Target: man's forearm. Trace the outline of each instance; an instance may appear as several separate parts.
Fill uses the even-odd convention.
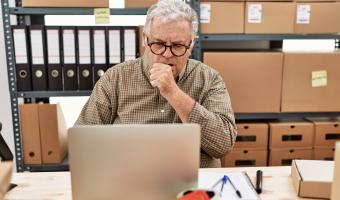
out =
[[[183,123],[189,122],[188,121],[189,117],[194,107],[196,102],[188,95],[180,89],[179,89],[173,94],[166,97],[165,97],[173,108],[174,108],[177,114],[180,118]]]

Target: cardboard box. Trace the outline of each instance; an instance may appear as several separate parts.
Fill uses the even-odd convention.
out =
[[[340,52],[335,51],[333,52],[321,52],[317,53],[299,52],[288,52],[284,54],[283,80],[282,93],[282,99],[281,112],[331,112],[340,111],[340,78]]]
[[[59,104],[39,104],[39,117],[40,137],[42,157],[42,163],[47,164],[54,164],[62,162],[67,152],[67,128],[63,113],[61,109]]]
[[[268,124],[266,123],[238,123],[236,124],[238,132],[236,139],[236,142],[234,146],[234,149],[259,149],[266,150],[268,145]]]
[[[334,156],[335,150],[334,148],[314,148],[313,151],[313,159],[316,160],[334,160]]]
[[[267,150],[253,150],[255,149],[250,150],[242,149],[244,150],[238,149],[234,149],[234,150],[227,154],[224,158],[222,164],[222,166],[227,167],[236,167],[255,166],[266,166],[267,164]]]
[[[313,153],[312,149],[271,149],[269,153],[269,165],[272,166],[287,166],[291,165],[293,159],[312,159],[312,153]]]
[[[102,8],[108,8],[109,6],[109,0],[95,0],[97,1],[89,0],[22,0],[22,7],[83,7]]]
[[[41,164],[42,162],[41,148],[40,141],[39,117],[38,108],[38,104],[20,104],[19,107],[21,135],[23,149],[23,153],[24,163],[27,164]]]
[[[334,168],[333,179],[331,193],[331,199],[333,200],[340,199],[340,189],[339,191],[340,185],[340,142],[337,142],[336,145],[335,159],[334,164]]]
[[[158,2],[158,0],[125,0],[125,8],[148,8],[152,5]]]
[[[335,143],[336,141],[340,141],[340,119],[328,118],[308,118],[308,120],[312,121],[314,125],[315,131],[315,137],[314,146],[317,147],[324,147],[333,148],[335,147]]]
[[[331,188],[333,176],[334,162],[332,161],[325,161],[303,160],[294,160],[292,163],[291,174],[293,182],[294,187],[296,192],[299,197],[318,198],[330,198],[331,192]]]
[[[244,33],[244,2],[205,2],[200,4],[201,9],[200,12],[201,17],[200,18],[200,22],[201,33],[205,34],[218,33],[216,34],[237,33]]]
[[[12,175],[13,164],[12,161],[0,161],[0,199],[4,199],[4,197],[9,188]]]
[[[270,135],[269,144],[271,149],[284,148],[293,148],[297,147],[312,148],[313,144],[314,128],[313,123],[307,122],[271,122],[269,123],[270,131],[269,129]]]
[[[295,8],[295,4],[292,2],[246,2],[245,19],[245,33],[256,33],[254,34],[263,33],[273,34],[294,33],[294,20],[295,14],[294,12]]]
[[[281,92],[282,65],[283,55],[281,52],[204,52],[203,57],[204,63],[217,70],[223,78],[231,98],[233,108],[236,113],[255,113],[278,112],[280,111]]]
[[[340,17],[339,13],[340,7],[340,2],[311,2],[307,3],[296,3],[296,18],[294,28],[294,33],[340,33]]]

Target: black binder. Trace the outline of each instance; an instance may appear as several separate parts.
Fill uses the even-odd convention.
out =
[[[47,57],[48,80],[48,89],[54,91],[58,91],[63,90],[62,70],[61,61],[61,47],[60,49],[61,44],[60,42],[61,38],[60,27],[47,26],[45,27],[46,33]]]
[[[93,49],[92,53],[93,63],[93,67],[94,83],[96,83],[99,78],[104,74],[107,69],[107,34],[106,27],[94,27],[92,31],[92,43]]]
[[[31,59],[32,84],[33,90],[47,90],[47,75],[45,49],[46,49],[45,38],[45,33],[44,26],[42,25],[30,25],[29,28],[30,41]]]
[[[122,41],[123,43],[122,45],[124,49],[123,54],[123,61],[132,60],[138,57],[139,55],[139,45],[138,47],[139,42],[138,35],[139,35],[138,31],[138,27],[125,27],[124,26],[122,35],[123,37]]]
[[[107,62],[108,64],[108,68],[109,68],[117,64],[122,62],[122,51],[123,49],[121,44],[122,44],[121,40],[122,36],[121,37],[122,32],[120,27],[108,27],[108,34],[107,32],[108,40],[108,58]]]
[[[27,30],[26,26],[12,26],[13,39],[14,43],[15,59],[16,77],[16,81],[17,91],[31,91],[32,89],[31,76],[31,72],[29,58],[28,37]]]
[[[62,60],[63,66],[63,82],[64,90],[78,90],[78,73],[76,63],[76,32],[75,27],[63,27],[62,30],[62,43],[63,55]]]
[[[79,74],[79,89],[82,90],[92,90],[93,88],[93,75],[91,59],[91,35],[92,35],[90,27],[78,27],[77,29],[78,51],[77,62]]]

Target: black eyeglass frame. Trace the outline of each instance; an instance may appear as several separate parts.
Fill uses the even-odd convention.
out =
[[[163,55],[166,51],[167,48],[169,48],[172,54],[173,55],[177,57],[180,57],[184,55],[191,46],[192,42],[192,40],[190,40],[190,42],[188,46],[183,44],[175,44],[175,45],[179,46],[177,45],[185,47],[185,50],[183,54],[178,55],[174,53],[172,49],[173,45],[174,44],[168,45],[167,46],[165,42],[153,42],[149,43],[148,38],[149,37],[146,37],[147,43],[147,44],[150,48],[151,52],[156,55]],[[156,53],[152,50],[151,46],[154,44],[162,45],[164,46],[164,50],[160,53]]]

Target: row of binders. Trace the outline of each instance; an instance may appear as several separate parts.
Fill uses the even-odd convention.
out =
[[[138,39],[138,27],[119,27],[115,26],[103,27],[105,26],[95,27],[45,26],[41,25],[21,26],[12,26],[15,56],[17,91],[44,91],[48,90],[52,91],[71,90],[91,90],[96,82],[104,73],[108,68],[124,61],[134,59],[139,56]]]

